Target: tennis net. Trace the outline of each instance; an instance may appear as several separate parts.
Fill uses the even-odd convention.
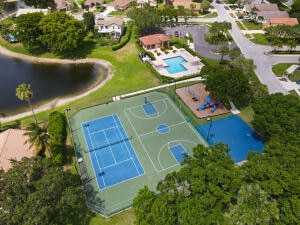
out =
[[[123,139],[122,139],[112,142],[107,143],[103,145],[101,145],[91,149],[89,149],[89,153],[90,152],[98,150],[111,146],[122,143],[123,142],[125,142],[131,139],[127,137]]]

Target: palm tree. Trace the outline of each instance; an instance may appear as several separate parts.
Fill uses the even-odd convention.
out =
[[[33,109],[30,99],[33,97],[33,93],[30,87],[32,86],[29,84],[28,84],[23,83],[19,85],[16,90],[16,96],[21,100],[25,100],[29,103],[34,119],[34,120],[37,125],[37,122]]]
[[[34,152],[36,155],[39,154],[44,154],[49,157],[50,156],[52,155],[51,152],[49,141],[50,136],[49,135],[47,132],[47,126],[45,125],[41,127],[35,123],[30,123],[26,129],[27,131],[23,134],[28,136],[28,140],[25,141],[25,143],[30,143],[30,147],[33,148],[34,148]]]

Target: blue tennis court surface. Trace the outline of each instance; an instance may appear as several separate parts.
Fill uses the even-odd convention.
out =
[[[97,180],[99,188],[103,189],[108,187],[144,174],[144,171],[137,157],[130,141],[130,137],[128,137],[117,115],[115,114],[104,117],[94,120],[82,123],[82,126],[87,146],[89,151],[95,174],[95,179]]]
[[[220,142],[228,144],[230,148],[230,156],[234,159],[235,163],[241,162],[246,159],[249,150],[261,153],[263,153],[264,143],[255,132],[255,131],[250,128],[239,116],[234,115],[232,116],[218,120],[212,122],[209,137],[208,134],[210,123],[207,123],[203,125],[196,127],[197,131],[205,138],[208,138],[208,143],[212,145],[218,142]]]
[[[151,116],[152,115],[157,114],[157,110],[156,109],[152,103],[146,103],[148,104],[143,104],[142,107],[147,116]]]
[[[184,159],[184,158],[188,157],[188,155],[184,147],[180,144],[178,145],[176,145],[169,148],[169,149],[178,163],[180,164]]]

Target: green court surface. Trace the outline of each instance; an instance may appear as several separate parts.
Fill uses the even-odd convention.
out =
[[[109,216],[118,212],[131,206],[133,198],[137,195],[138,191],[146,185],[154,191],[158,182],[168,173],[180,169],[180,165],[170,150],[171,147],[181,145],[186,151],[188,155],[192,156],[192,149],[198,144],[206,144],[205,140],[199,135],[192,124],[190,124],[180,110],[166,94],[158,92],[145,93],[146,94],[128,98],[118,101],[81,110],[73,114],[70,120],[70,125],[72,132],[74,146],[77,157],[84,189],[88,208],[105,216]],[[81,125],[83,123],[113,114],[117,114],[126,133],[143,168],[144,174],[140,176],[124,181],[110,187],[100,190],[98,187],[93,167]],[[155,107],[154,113],[146,113],[142,107],[145,103],[145,96],[149,102]],[[120,171],[121,174],[127,171]]]

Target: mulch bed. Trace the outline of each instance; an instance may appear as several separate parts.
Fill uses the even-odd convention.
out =
[[[205,85],[201,83],[177,89],[176,90],[177,95],[181,98],[181,99],[190,109],[194,114],[196,117],[201,118],[209,117],[223,114],[231,112],[218,100],[214,99],[213,98],[210,94],[210,93],[205,90]],[[212,113],[210,108],[207,108],[203,110],[197,110],[201,105],[205,103],[205,98],[209,97],[214,101],[217,103],[217,109],[213,112]]]

